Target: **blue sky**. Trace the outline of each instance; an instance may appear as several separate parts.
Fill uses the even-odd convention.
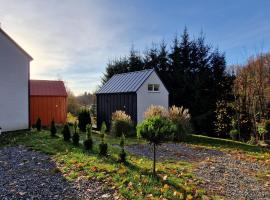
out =
[[[135,48],[142,51],[153,43],[163,40],[170,42],[176,33],[181,34],[186,25],[192,38],[197,37],[203,29],[206,41],[214,47],[218,47],[221,51],[225,52],[228,65],[244,63],[249,56],[262,52],[270,51],[270,1],[266,0],[255,1],[241,0],[236,1],[230,0],[209,0],[199,1],[191,0],[187,1],[173,0],[167,1],[147,0],[75,0],[26,0],[0,0],[0,17],[1,27],[23,47],[35,59],[31,64],[31,79],[63,79],[69,88],[77,94],[87,91],[94,91],[99,83],[106,66],[107,60],[127,54],[133,43]]]

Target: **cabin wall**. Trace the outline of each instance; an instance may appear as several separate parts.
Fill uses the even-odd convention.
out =
[[[109,127],[111,122],[111,114],[117,110],[123,110],[128,114],[131,116],[133,122],[136,123],[137,121],[137,100],[136,93],[118,93],[114,94],[97,94],[97,126],[100,130],[101,125],[103,121],[106,123],[107,127]]]
[[[137,92],[137,115],[138,123],[140,123],[144,118],[144,112],[152,105],[159,105],[164,107],[167,108],[169,107],[169,93],[164,85],[156,73],[157,72],[153,72],[143,84],[139,89]],[[159,92],[149,92],[148,89],[148,84],[159,84],[160,86]]]
[[[54,119],[55,123],[58,124],[62,124],[66,123],[67,113],[67,102],[66,97],[48,96],[31,96],[30,99],[30,117],[31,125],[34,125],[39,117],[40,117],[43,126],[49,126],[52,120]]]

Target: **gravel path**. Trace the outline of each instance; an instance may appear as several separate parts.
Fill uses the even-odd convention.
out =
[[[167,144],[163,144],[157,148],[157,159],[162,160],[169,159],[180,160],[194,163],[195,166],[197,166],[194,172],[196,176],[202,180],[202,183],[198,186],[206,189],[210,195],[218,195],[225,199],[232,200],[244,199],[247,200],[270,200],[270,173],[268,179],[269,180],[259,180],[254,176],[259,172],[270,172],[270,167],[257,162],[253,162],[241,159],[239,159],[232,155],[221,152],[222,151],[211,150],[203,148],[192,147],[186,144],[175,144],[169,143]],[[134,154],[148,157],[152,159],[152,150],[150,145],[132,145],[127,147],[126,150]]]
[[[102,189],[102,183],[95,180],[87,180],[81,179],[74,182],[68,182],[57,169],[55,164],[48,155],[41,153],[29,150],[23,147],[8,147],[0,150],[0,200],[21,199],[41,199],[48,200],[53,199],[57,200],[66,199],[114,199],[114,191]]]
[[[208,149],[196,147],[191,148],[190,146],[186,144],[172,143],[164,143],[164,144],[157,146],[157,149],[156,156],[158,160],[165,160],[163,159],[169,160],[173,159],[174,160],[179,160],[191,162],[195,162],[204,160],[209,157],[213,157],[220,156],[224,155],[224,153],[219,151]],[[148,158],[152,159],[153,153],[152,146],[147,144],[140,144],[136,145],[132,145],[125,147],[127,151],[137,155],[144,156],[148,157]]]

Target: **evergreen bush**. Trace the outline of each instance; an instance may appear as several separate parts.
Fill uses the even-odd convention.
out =
[[[84,146],[86,150],[92,150],[93,145],[92,134],[92,128],[91,124],[88,124],[86,127],[87,134],[86,135],[86,140],[84,142]]]
[[[62,133],[64,141],[70,141],[71,136],[70,129],[68,124],[65,124],[64,129],[63,127]]]
[[[39,117],[36,122],[35,126],[37,130],[37,131],[41,131],[41,125],[42,127],[41,123],[41,119]]]
[[[85,132],[86,132],[86,126],[87,124],[91,124],[91,120],[90,113],[89,109],[83,108],[85,109],[81,109],[78,115],[79,124],[78,124],[80,131]]]
[[[101,143],[99,145],[99,152],[100,150],[99,155],[102,156],[107,156],[108,148],[107,142],[106,144],[104,141],[104,139],[107,128],[105,122],[103,122],[101,127],[101,131],[100,135],[101,139]]]
[[[53,120],[52,119],[50,128],[51,136],[54,137],[55,137],[57,132],[57,129],[55,125],[55,121]]]
[[[125,137],[123,133],[121,139],[120,143],[121,151],[119,155],[119,160],[121,163],[125,163],[126,161],[126,153],[124,149],[125,141]]]
[[[229,134],[232,140],[238,140],[239,135],[239,131],[236,129],[232,129]]]
[[[72,137],[73,144],[76,146],[79,146],[79,143],[80,137],[77,131],[77,128],[78,126],[76,121],[74,124],[74,133]]]

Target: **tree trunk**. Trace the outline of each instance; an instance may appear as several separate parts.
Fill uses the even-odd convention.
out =
[[[154,155],[153,162],[153,175],[156,176],[156,145],[154,142],[153,146],[154,144],[153,148],[154,146],[153,151]]]

